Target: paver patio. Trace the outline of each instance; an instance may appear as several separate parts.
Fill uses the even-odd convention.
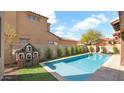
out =
[[[14,66],[15,67],[6,67],[4,71],[4,76],[3,81],[17,81],[18,78],[17,73],[18,67]]]
[[[120,55],[113,55],[106,63],[102,65],[102,67],[93,74],[89,80],[94,81],[123,81],[124,79],[124,66],[120,66]]]

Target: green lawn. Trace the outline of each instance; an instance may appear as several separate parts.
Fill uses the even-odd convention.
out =
[[[39,65],[35,66],[29,68],[25,68],[19,69],[17,73],[19,81],[57,81],[57,79],[55,78],[41,66]]]

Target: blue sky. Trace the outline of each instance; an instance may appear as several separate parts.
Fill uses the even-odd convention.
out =
[[[52,14],[52,16],[53,18],[51,23],[51,27],[50,31],[59,36],[62,37],[73,39],[80,40],[81,35],[85,32],[87,31],[87,29],[91,28],[96,29],[102,32],[102,34],[106,37],[112,37],[113,29],[110,23],[111,21],[112,20],[118,17],[118,12],[114,11],[55,11],[53,16]]]

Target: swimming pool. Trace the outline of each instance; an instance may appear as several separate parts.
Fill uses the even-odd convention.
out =
[[[58,60],[54,60],[44,64],[54,71],[64,78],[64,80],[71,81],[79,81],[88,80],[91,75],[97,70],[101,67],[101,65],[107,61],[110,57],[112,55],[105,54],[100,54],[96,53],[92,54],[85,54],[77,56],[75,56],[68,58]]]

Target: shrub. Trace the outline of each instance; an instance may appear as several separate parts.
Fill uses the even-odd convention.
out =
[[[80,52],[80,47],[78,46],[76,46],[76,54],[79,54]]]
[[[75,51],[77,55],[78,53],[78,46],[75,46],[76,51]]]
[[[100,47],[98,46],[96,46],[96,52],[99,52],[100,51]]]
[[[108,41],[108,44],[112,44],[112,42],[110,41]]]
[[[41,48],[37,48],[37,52],[38,50],[40,60],[41,60],[41,56],[42,52]]]
[[[47,51],[47,58],[52,58],[53,52],[51,48],[49,47]]]
[[[102,49],[102,53],[107,53],[107,49],[103,46],[100,48]]]
[[[89,46],[88,50],[90,51],[88,52],[94,52],[94,50],[93,46]]]
[[[119,53],[119,49],[115,46],[113,46],[113,51],[116,55],[117,54]]]
[[[75,49],[76,51],[75,46],[71,46],[71,50],[72,54],[75,54]]]
[[[79,46],[79,53],[83,53],[83,47],[81,46]]]
[[[65,49],[66,51],[66,55],[69,56],[72,54],[72,51],[70,47],[66,47]]]
[[[85,51],[84,46],[80,46],[81,50],[81,53],[84,53]]]
[[[63,49],[59,47],[57,50],[58,57],[62,57],[63,55]]]

